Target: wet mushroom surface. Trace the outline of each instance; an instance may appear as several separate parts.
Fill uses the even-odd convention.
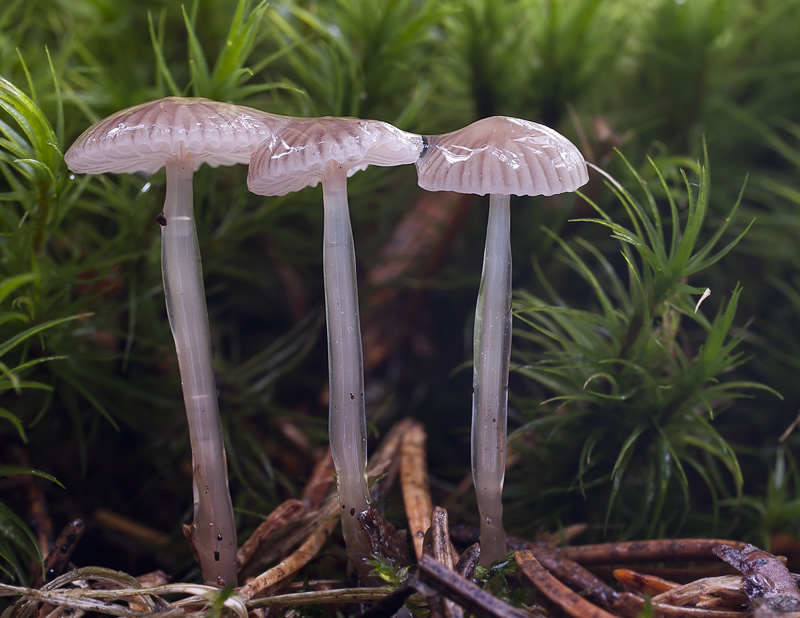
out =
[[[490,196],[486,241],[474,326],[472,433],[472,468],[480,515],[481,535],[481,564],[487,566],[503,557],[507,552],[502,521],[502,490],[505,477],[508,382],[512,334],[511,292],[512,264],[510,238],[510,195],[551,195],[573,191],[589,181],[586,163],[576,146],[551,128],[526,120],[499,116],[482,119],[466,127],[444,135],[426,137],[429,146],[417,162],[419,186],[430,191],[450,191]]]
[[[193,469],[194,516],[191,535],[199,556],[204,580],[208,585],[223,586],[236,582],[236,528],[228,485],[226,457],[218,405],[200,253],[195,224],[192,179],[195,171],[203,162],[213,167],[248,162],[253,151],[284,120],[280,117],[250,108],[198,98],[169,97],[123,110],[93,125],[77,138],[64,157],[71,171],[87,174],[153,172],[166,167],[166,194],[163,212],[159,216],[162,241],[162,272],[167,311],[177,354],[192,449]]]
[[[337,478],[343,533],[349,553],[363,579],[370,578],[371,567],[365,562],[371,557],[370,543],[359,519],[370,507],[370,495],[366,479],[367,447],[363,363],[355,252],[347,194],[347,177],[371,165],[390,166],[414,163],[424,148],[421,136],[405,132],[385,122],[348,118],[294,118],[262,143],[253,155],[248,174],[248,187],[255,193],[268,196],[283,195],[322,183],[324,220],[323,243],[323,263],[328,352],[329,390],[329,437]]]

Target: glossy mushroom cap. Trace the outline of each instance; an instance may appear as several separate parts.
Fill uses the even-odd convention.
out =
[[[573,191],[589,181],[586,162],[576,147],[568,140],[550,128],[527,120],[497,116],[479,120],[459,130],[443,135],[430,137],[427,150],[417,162],[419,185],[428,191],[449,191],[482,195],[489,194],[518,195],[551,195]]]
[[[327,175],[330,164],[340,164],[348,176],[371,165],[390,166],[412,163],[418,159],[423,149],[422,136],[407,133],[385,122],[352,118],[323,117],[319,118],[295,118],[274,132],[272,136],[259,146],[252,158],[248,175],[248,187],[252,192],[262,195],[279,196],[318,184]]]
[[[130,173],[139,171],[152,173],[164,166],[168,159],[193,159],[195,170],[204,162],[213,167],[248,162],[255,148],[272,133],[272,128],[286,122],[286,117],[278,116],[247,107],[218,102],[202,98],[169,97],[122,110],[91,126],[74,142],[64,157],[70,170],[77,173]]]

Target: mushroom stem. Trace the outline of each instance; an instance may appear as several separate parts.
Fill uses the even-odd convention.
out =
[[[510,244],[510,196],[491,194],[484,261],[475,317],[472,432],[472,458],[473,476],[480,516],[480,563],[485,567],[506,555],[505,533],[502,524],[502,490],[505,471],[508,379],[511,347],[511,282],[512,262]]]
[[[368,509],[370,500],[366,474],[367,451],[362,350],[356,280],[355,253],[348,206],[346,172],[340,164],[332,164],[323,182],[324,224],[323,254],[329,371],[329,428],[331,451],[336,471],[343,532],[348,554],[355,562],[358,572],[363,576],[370,571],[366,562],[371,556],[368,539],[360,524],[358,515]]]
[[[199,249],[194,220],[192,186],[193,160],[173,160],[166,163],[166,198],[164,208],[165,224],[162,228],[162,270],[168,317],[175,343],[192,447],[194,508],[193,536],[200,559],[204,583],[215,586],[236,585],[236,530],[228,484],[226,458],[213,369],[210,336]]]

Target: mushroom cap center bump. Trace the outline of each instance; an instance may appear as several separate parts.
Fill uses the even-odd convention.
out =
[[[248,162],[255,148],[272,133],[274,129],[287,121],[286,117],[271,114],[247,107],[218,102],[202,98],[169,97],[124,109],[91,126],[78,137],[64,156],[70,170],[77,173],[130,173],[137,172],[154,173],[170,159],[191,159],[195,170],[204,162],[213,167]]]
[[[573,191],[589,181],[585,159],[571,142],[549,127],[530,121],[514,118],[496,116],[480,120],[454,132],[430,137],[427,150],[417,162],[419,185],[428,191],[449,191],[482,195],[488,194],[519,195],[550,195]]]
[[[256,151],[252,158],[248,175],[248,187],[252,192],[262,195],[280,196],[315,185],[326,178],[331,165],[339,165],[348,177],[370,165],[391,166],[412,163],[418,159],[423,149],[423,141],[421,136],[405,132],[385,122],[352,118],[323,117],[319,118],[294,118],[273,133]]]

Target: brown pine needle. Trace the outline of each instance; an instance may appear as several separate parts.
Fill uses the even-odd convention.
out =
[[[569,615],[575,618],[616,618],[614,615],[594,605],[576,593],[549,573],[539,562],[529,550],[516,551],[514,557],[525,578],[551,601],[557,605]]]
[[[301,500],[291,499],[284,502],[274,509],[254,531],[237,552],[237,563],[240,574],[271,534],[306,512],[305,505]]]
[[[721,544],[729,545],[737,549],[745,548],[745,543],[727,540],[711,539],[658,539],[646,541],[635,541],[577,546],[558,547],[558,551],[564,556],[584,565],[618,563],[627,563],[654,560],[663,561],[676,560],[680,561],[703,560],[716,561],[716,557],[711,550]]]
[[[284,581],[288,581],[306,565],[309,561],[315,557],[338,523],[338,519],[328,519],[315,529],[302,545],[285,559],[249,582],[238,591],[240,595],[247,600],[266,595],[272,592]]]
[[[335,497],[330,497],[315,515],[314,526],[306,539],[294,552],[274,566],[252,580],[238,590],[239,594],[245,599],[251,599],[269,594],[279,587],[282,583],[287,582],[318,553],[339,522],[336,516],[338,502]],[[397,423],[388,431],[384,440],[371,459],[369,475],[377,475],[383,473],[396,455],[404,436],[414,424],[409,418]]]
[[[425,431],[421,423],[415,422],[404,436],[400,448],[400,472],[403,500],[409,527],[409,531],[417,559],[422,555],[425,532],[431,525],[432,502],[431,498],[425,451],[426,437]]]
[[[454,571],[453,551],[449,535],[449,518],[446,510],[438,506],[433,509],[430,517],[432,524],[425,536],[424,554],[431,557],[443,567],[450,571]],[[449,598],[444,598],[439,594],[428,595],[428,604],[431,618],[463,618],[463,610]]]
[[[324,456],[316,463],[306,484],[303,490],[302,498],[303,502],[307,504],[309,510],[317,509],[323,504],[335,479],[335,470],[330,450],[328,447]]]
[[[455,571],[448,569],[429,556],[424,555],[419,559],[418,570],[420,579],[426,584],[441,594],[459,605],[479,618],[531,618],[527,612],[513,607],[484,590],[472,582],[459,576]]]

